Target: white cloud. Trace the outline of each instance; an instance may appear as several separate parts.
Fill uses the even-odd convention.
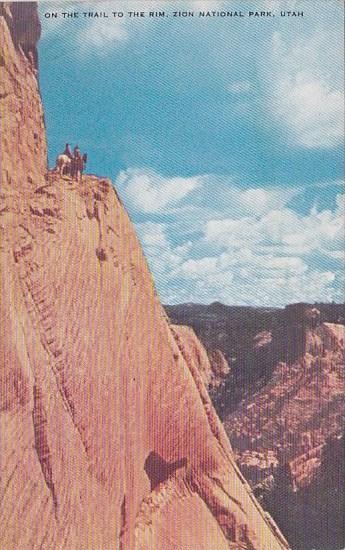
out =
[[[203,272],[205,277],[210,275],[215,276],[218,272],[218,261],[216,257],[205,257],[198,260],[188,259],[181,265],[180,272],[184,276],[190,277],[195,279],[200,279],[200,273]]]
[[[333,89],[325,80],[317,80],[306,72],[301,71],[292,77],[281,78],[277,85],[276,94],[279,98],[275,105],[276,115],[285,119],[288,127],[294,134],[299,144],[309,148],[318,147],[331,147],[341,142],[343,135],[343,125],[342,121],[343,111],[343,95],[341,91]]]
[[[77,33],[76,40],[76,44],[79,49],[80,53],[84,53],[87,54],[92,48],[96,48],[100,52],[104,54],[112,48],[113,48],[116,43],[128,40],[129,34],[125,24],[120,20],[113,20],[101,23],[96,19],[89,21],[87,26],[87,30],[82,29]],[[86,35],[88,39],[84,39]]]
[[[296,39],[296,34],[293,35],[293,42],[289,34],[276,31],[273,35],[268,56],[269,63],[265,64],[265,83],[268,92],[267,99],[273,114],[279,123],[286,131],[289,142],[308,148],[329,148],[342,143],[344,129],[343,124],[344,113],[341,71],[342,64],[339,58],[339,52],[334,51],[335,44],[332,38],[332,29],[323,28],[319,30],[316,25],[312,35],[302,34]]]
[[[291,209],[272,210],[258,218],[248,216],[236,220],[227,218],[222,220],[211,220],[207,222],[205,229],[205,241],[224,248],[240,248],[249,243],[261,253],[270,253],[275,250],[276,254],[295,255],[305,255],[315,252],[326,254],[331,251],[341,250],[344,245],[344,212],[339,199],[339,203],[335,211],[327,210],[318,212],[314,208],[309,215],[303,216]]]
[[[271,213],[285,208],[289,202],[301,190],[270,188],[251,188],[244,190],[236,186],[231,177],[218,177],[210,175],[201,175],[190,178],[167,178],[155,172],[133,168],[120,173],[115,184],[127,207],[134,217],[139,215],[148,221],[138,225],[139,236],[160,290],[164,289],[165,300],[169,297],[176,282],[176,291],[173,296],[182,298],[184,289],[191,288],[191,280],[197,289],[202,280],[206,288],[216,296],[217,291],[224,293],[224,276],[228,282],[234,277],[228,266],[238,265],[238,257],[232,253],[239,250],[245,259],[244,248],[248,248],[247,261],[254,265],[252,249],[256,246],[258,255],[266,256],[269,261],[278,253],[282,256],[300,254],[294,243],[294,247],[287,245],[278,252],[276,244],[271,250],[271,237],[266,238],[264,229],[259,229],[263,219]],[[270,219],[268,216],[265,226],[267,234]],[[211,274],[210,269],[211,264],[216,267]]]
[[[115,183],[116,187],[123,191],[125,197],[129,204],[137,211],[148,213],[154,213],[163,212],[183,199],[188,194],[200,185],[202,177],[200,176],[188,178],[175,177],[171,178],[165,178],[152,171],[129,168],[128,170],[120,172]]]
[[[52,38],[65,32],[67,40],[74,44],[75,52],[81,55],[90,53],[90,49],[100,55],[106,55],[112,49],[121,43],[126,41],[143,29],[154,28],[151,24],[153,20],[148,17],[148,11],[174,11],[178,9],[191,11],[210,9],[210,4],[208,0],[188,0],[184,3],[180,0],[174,1],[164,0],[160,6],[153,0],[119,0],[115,2],[111,0],[98,0],[91,4],[84,0],[71,1],[61,0],[44,0],[39,3],[44,38]],[[62,16],[62,12],[78,12],[78,19],[68,20]],[[84,17],[83,12],[96,12],[100,14],[106,13],[109,17]],[[129,11],[141,11],[146,14],[141,18],[135,18],[127,16]],[[219,9],[223,6],[223,1],[212,1],[212,9]],[[44,17],[44,12],[58,12],[58,18],[48,18]],[[113,12],[122,13],[121,17],[113,17]]]
[[[150,267],[153,273],[156,284],[161,291],[164,287],[164,294],[166,298],[172,290],[173,286],[173,277],[172,273],[177,271],[183,262],[188,259],[192,245],[188,240],[181,245],[175,246],[171,244],[167,236],[167,229],[165,225],[161,223],[151,222],[146,222],[135,225],[146,256],[149,262]],[[179,291],[183,290],[180,286]]]
[[[203,176],[192,178],[167,178],[150,172],[133,169],[122,173],[120,186],[125,193],[129,207],[150,217],[159,215],[165,222],[148,221],[137,225],[139,235],[163,302],[169,303],[187,301],[208,302],[219,300],[227,303],[261,305],[281,305],[296,301],[343,300],[341,288],[341,268],[344,263],[344,216],[343,195],[337,194],[333,208],[320,210],[314,206],[308,214],[300,214],[287,203],[296,192],[288,194],[279,201],[278,189],[254,189],[240,190],[229,178],[221,183],[220,198],[215,197],[213,176]],[[200,223],[195,226],[198,230],[187,236],[189,226],[198,214]],[[212,207],[200,208],[206,197],[208,201],[213,188]]]
[[[162,248],[166,248],[169,246],[166,238],[165,231],[165,225],[158,223],[146,222],[138,225],[137,227],[140,233],[143,246],[148,249],[150,248],[154,248],[154,250],[158,251]]]
[[[148,17],[134,19],[128,16],[128,11],[157,11],[157,4],[151,0],[140,0],[140,6],[136,0],[120,0],[116,3],[110,0],[98,0],[91,4],[81,0],[74,2],[62,0],[46,1],[39,2],[39,8],[42,24],[43,38],[55,38],[58,34],[62,40],[63,32],[68,43],[72,43],[76,53],[80,55],[87,55],[91,51],[100,56],[106,55],[112,49],[136,34],[139,30],[147,29]],[[68,20],[63,17],[62,12],[78,12],[78,18]],[[44,12],[57,12],[58,18],[48,18],[44,17]],[[84,12],[101,14],[105,13],[109,17],[97,16],[83,16]],[[114,17],[113,12],[123,15]]]
[[[90,51],[103,55],[119,43],[125,41],[129,38],[127,17],[117,18],[112,17],[112,12],[116,11],[114,7],[114,3],[108,0],[95,2],[92,6],[85,1],[67,2],[63,0],[54,0],[53,2],[47,1],[39,2],[39,9],[42,26],[42,34],[43,38],[50,39],[59,36],[61,40],[66,40],[78,55],[90,54]],[[108,17],[84,17],[84,13],[95,12],[99,14],[107,13]],[[69,19],[62,13],[73,13],[78,13],[78,17]],[[44,13],[56,13],[57,17],[46,17]]]
[[[176,293],[174,300],[178,302],[182,302],[181,295],[184,293],[186,301],[191,301],[208,303],[217,300],[230,304],[269,305],[281,305],[297,301],[332,300],[336,295],[332,287],[335,277],[335,273],[328,271],[317,271],[309,270],[306,264],[300,258],[277,258],[266,256],[258,257],[253,255],[244,259],[239,250],[229,256],[229,262],[227,266],[221,260],[210,257],[202,259],[193,263],[189,260],[181,264],[174,274],[175,285],[169,281],[167,285],[167,293],[162,286],[163,300],[168,296],[170,288],[176,286],[176,280],[183,292]]]

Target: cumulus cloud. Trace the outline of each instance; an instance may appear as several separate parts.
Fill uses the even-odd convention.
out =
[[[130,168],[120,172],[115,183],[129,207],[137,212],[171,214],[175,216],[177,221],[184,217],[188,216],[188,223],[193,224],[197,227],[213,217],[224,217],[224,213],[229,211],[233,217],[238,218],[247,214],[262,215],[274,209],[279,209],[283,207],[301,191],[297,189],[284,189],[273,186],[265,188],[253,188],[241,189],[232,177],[206,174],[189,177],[166,177],[152,170],[136,168]]]
[[[175,177],[166,179],[153,171],[131,168],[120,172],[116,181],[116,186],[123,191],[125,198],[134,210],[146,213],[156,213],[164,211],[180,201],[199,186],[202,178],[201,176],[187,178]]]
[[[334,211],[311,212],[308,216],[302,216],[290,209],[274,210],[258,218],[247,216],[237,220],[230,219],[210,220],[206,225],[203,238],[209,251],[211,244],[216,250],[220,247],[223,252],[216,257],[208,258],[208,262],[200,265],[200,278],[208,281],[209,285],[207,292],[212,294],[215,300],[217,291],[228,303],[239,300],[243,303],[274,304],[280,305],[289,302],[303,300],[328,300],[334,293],[332,286],[336,276],[334,272],[320,269],[316,266],[311,266],[309,259],[311,254],[316,253],[320,256],[331,254],[333,258],[342,259],[340,255],[344,245],[342,241],[344,230],[343,213],[338,206]],[[190,264],[182,264],[180,272],[184,273]],[[217,280],[212,284],[212,273],[217,273]]]
[[[106,53],[118,43],[128,40],[129,35],[127,25],[119,19],[104,22],[100,23],[98,19],[93,19],[88,22],[86,30],[82,29],[79,31],[76,37],[76,44],[80,53],[87,53],[95,50],[104,54]],[[87,36],[85,40],[85,32]]]
[[[344,196],[339,193],[335,195],[334,207],[326,209],[312,207],[308,213],[303,214],[294,209],[289,203],[291,197],[304,193],[303,189],[286,191],[275,188],[256,188],[242,189],[235,185],[231,178],[218,178],[205,175],[192,178],[167,178],[152,172],[132,169],[120,174],[117,185],[125,196],[126,203],[131,211],[144,214],[151,220],[137,224],[138,232],[162,299],[166,303],[187,301],[210,302],[218,299],[230,304],[279,305],[297,301],[342,300],[341,269],[344,264]],[[185,231],[192,225],[198,231]]]
[[[341,195],[337,195],[335,210],[317,211],[314,207],[309,214],[304,216],[289,208],[284,208],[280,210],[272,210],[259,217],[249,216],[238,219],[226,218],[222,220],[211,220],[207,222],[204,235],[205,241],[224,248],[240,248],[249,242],[259,253],[272,252],[281,255],[306,255],[315,252],[321,253],[338,252],[344,249],[344,209]]]
[[[338,63],[336,58],[339,54],[331,50],[333,42],[331,30],[315,28],[311,36],[303,34],[292,41],[290,36],[278,31],[274,32],[270,43],[269,64],[265,65],[266,75],[265,82],[268,89],[267,97],[273,114],[285,130],[290,142],[308,148],[329,148],[342,143],[344,129],[343,124],[344,108],[343,104],[342,81],[339,70],[342,65]],[[328,60],[333,58],[335,62],[330,65]]]

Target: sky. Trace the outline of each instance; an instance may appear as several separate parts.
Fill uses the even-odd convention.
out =
[[[220,301],[229,305],[280,306],[299,301],[344,301],[344,240],[343,131],[343,5],[339,0],[261,0],[245,2],[241,0],[117,1],[39,2],[43,34],[39,43],[40,85],[45,110],[50,166],[67,141],[88,152],[88,172],[111,178],[118,191],[137,230],[162,303],[172,303]],[[199,16],[200,11],[242,11],[243,17]],[[83,12],[107,13],[109,18],[83,17]],[[194,17],[173,17],[176,10],[194,12]],[[249,16],[249,11],[273,12],[274,16]],[[165,11],[165,17],[149,17],[149,11]],[[144,17],[128,17],[132,11],[144,11]],[[62,13],[78,12],[78,18],[64,18]],[[303,17],[288,16],[286,12],[303,11]],[[111,15],[123,11],[123,17]]]

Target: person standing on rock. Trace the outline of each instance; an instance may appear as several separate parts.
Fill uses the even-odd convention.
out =
[[[76,159],[80,159],[81,157],[81,153],[78,145],[77,144],[74,148],[73,153],[74,158]]]
[[[78,180],[80,176],[80,181],[82,178],[82,173],[84,165],[84,161],[86,163],[85,154],[83,158],[80,151],[78,144],[74,148],[73,152],[72,165],[72,178],[74,178]]]
[[[73,179],[77,174],[78,170],[78,169],[81,159],[81,153],[78,145],[75,145],[74,150],[73,148],[73,153],[71,165],[71,175]]]
[[[65,149],[63,154],[64,154],[69,157],[68,158],[72,159],[73,156],[72,153],[69,143],[66,143]]]

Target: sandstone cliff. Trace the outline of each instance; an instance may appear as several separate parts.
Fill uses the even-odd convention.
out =
[[[87,175],[80,184],[47,171],[44,121],[37,80],[36,42],[40,31],[35,4],[2,4],[0,10],[2,82],[1,94],[2,140],[1,276],[1,340],[0,385],[1,475],[0,498],[1,546],[2,550],[218,550],[233,549],[278,550],[289,546],[255,500],[235,464],[229,443],[210,403],[201,378],[176,334],[171,330],[154,290],[152,280],[132,225],[110,181]]]
[[[180,341],[186,351],[185,352],[188,356],[188,362],[194,363],[197,370],[200,374],[203,381],[207,389],[211,392],[220,387],[224,382],[230,372],[229,366],[223,354],[220,350],[216,349],[207,352],[205,348],[197,337],[192,328],[181,325],[170,325],[173,332]]]
[[[345,422],[345,356],[344,351],[345,325],[318,322],[317,318],[305,318],[299,314],[298,329],[293,322],[287,334],[289,352],[286,356],[294,358],[293,362],[280,362],[274,370],[270,381],[251,398],[242,402],[235,412],[225,418],[224,424],[236,452],[238,464],[267,509],[271,512],[295,549],[342,549],[345,543],[344,520],[345,507],[343,485],[344,480],[339,473],[343,468],[345,456],[344,442]]]
[[[220,347],[231,365],[230,373],[219,387],[211,391],[211,396],[221,415],[235,452],[238,465],[264,507],[271,513],[295,550],[343,550],[345,546],[344,518],[345,514],[344,473],[345,456],[344,435],[345,429],[344,304],[292,304],[283,309],[236,307],[216,303],[208,306],[195,304],[165,306],[169,316],[174,322],[192,326],[210,355],[215,346]]]

